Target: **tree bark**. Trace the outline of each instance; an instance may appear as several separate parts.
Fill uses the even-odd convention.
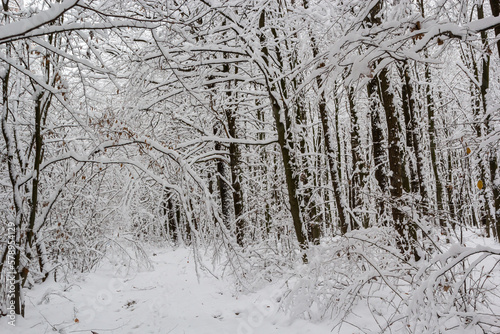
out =
[[[443,188],[438,169],[438,164],[436,148],[437,148],[437,135],[435,127],[435,106],[430,85],[431,85],[431,74],[429,66],[426,63],[425,68],[425,77],[426,85],[425,90],[427,114],[429,127],[428,129],[430,144],[430,149],[432,169],[434,177],[436,192],[435,198],[438,211],[437,215],[439,220],[439,224],[445,234],[446,223],[443,217],[444,210],[443,201]]]
[[[398,245],[404,256],[410,256],[411,253],[418,262],[420,258],[415,248],[414,244],[417,238],[415,225],[411,222],[405,222],[404,217],[404,213],[398,208],[402,205],[403,187],[403,163],[401,157],[400,144],[402,137],[398,118],[398,114],[394,102],[394,97],[390,85],[388,68],[382,68],[369,83],[369,94],[373,97],[375,85],[377,85],[377,90],[379,98],[385,112],[385,117],[387,125],[387,132],[388,152],[390,176],[389,175],[392,206],[391,210],[392,214],[393,225],[399,236]],[[380,24],[380,16],[378,16],[382,6],[382,1],[379,1],[370,14],[370,23],[375,24]],[[381,135],[377,134],[375,139],[380,140]],[[376,110],[372,109],[372,113],[377,115]]]
[[[360,189],[363,189],[365,185],[367,174],[365,170],[366,166],[362,152],[359,130],[359,122],[355,104],[354,87],[347,87],[348,97],[349,110],[351,118],[351,125],[350,138],[351,144],[352,166],[353,170],[352,175],[352,183],[350,187],[351,198],[353,213],[358,210],[362,210],[363,202],[363,197]],[[359,215],[360,220],[366,229],[368,226],[368,215],[361,213]]]
[[[230,204],[231,199],[230,196],[230,190],[226,180],[226,170],[224,161],[222,159],[218,159],[216,164],[217,172],[217,183],[219,191],[220,199],[221,203],[222,219],[225,226],[230,230],[230,219],[231,215]],[[220,131],[221,125],[217,123],[214,127],[214,135],[220,135]],[[224,148],[220,142],[215,142],[215,151],[220,151]]]
[[[425,165],[420,145],[421,141],[418,134],[418,125],[412,86],[410,75],[408,68],[408,63],[405,61],[403,65],[402,74],[404,80],[402,85],[403,109],[405,115],[407,146],[413,149],[416,161],[416,165],[411,167],[415,169],[416,175],[412,176],[411,185],[412,191],[414,192],[418,191],[425,208],[425,202],[427,199],[427,192],[423,172]]]
[[[235,232],[238,245],[243,246],[245,224],[243,208],[243,196],[241,186],[240,150],[237,143],[229,143],[230,164],[230,168],[232,191],[233,204],[235,219]],[[225,112],[228,128],[228,133],[230,138],[236,139],[238,138],[237,134],[236,117],[234,107],[226,107]],[[230,72],[230,68],[227,64],[223,66],[223,72],[228,73]],[[233,94],[229,88],[225,96],[230,100]],[[237,74],[237,67],[236,70]]]
[[[10,264],[13,257],[14,283],[14,296],[8,301],[14,303],[14,309],[15,313],[24,317],[25,304],[23,299],[21,282],[22,278],[21,257],[21,229],[24,218],[23,211],[23,206],[20,188],[17,181],[19,176],[16,170],[14,155],[15,155],[15,144],[7,123],[8,119],[9,109],[8,105],[9,103],[9,85],[10,71],[11,69],[9,65],[2,78],[2,113],[1,126],[6,148],[9,176],[13,191],[12,191],[15,215],[13,226],[9,223],[9,228],[12,228],[14,233],[14,247],[7,250],[7,260]],[[10,51],[8,47],[7,54]]]
[[[299,245],[301,249],[307,249],[307,240],[304,233],[299,201],[297,196],[298,192],[298,183],[295,175],[296,169],[291,155],[291,151],[293,147],[293,141],[290,140],[290,116],[284,101],[283,108],[280,104],[277,95],[277,83],[270,82],[273,78],[268,77],[267,88],[268,94],[271,104],[273,116],[278,136],[278,143],[280,147],[285,175],[289,203],[294,227]],[[270,59],[269,50],[265,44],[266,40],[264,33],[261,31],[261,41],[263,58],[266,66],[270,66]],[[259,29],[264,29],[266,25],[265,18],[265,10],[262,10],[259,22]],[[285,100],[287,97],[286,87],[282,79],[280,84],[281,92]],[[303,258],[304,262],[308,262],[305,256]],[[263,73],[268,75],[270,73]]]
[[[399,246],[403,254],[412,254],[417,262],[420,258],[413,244],[417,239],[416,226],[411,222],[405,222],[403,212],[399,209],[403,194],[403,168],[400,147],[401,135],[397,112],[394,103],[394,97],[391,91],[388,75],[388,70],[384,67],[376,77],[380,81],[379,90],[380,98],[384,107],[387,125],[387,133],[389,164],[389,168],[391,172],[390,178],[390,189],[392,205],[392,217],[394,226],[400,237]]]

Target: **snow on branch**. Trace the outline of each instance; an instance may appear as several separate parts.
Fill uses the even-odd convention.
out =
[[[45,25],[53,21],[78,4],[79,0],[66,0],[65,2],[52,4],[51,8],[45,11],[43,11],[29,18],[8,24],[0,28],[0,42],[4,43],[7,40],[17,37],[26,35],[27,33]]]
[[[197,144],[201,142],[213,142],[228,143],[232,143],[244,145],[268,145],[273,144],[278,142],[278,138],[271,138],[267,140],[263,140],[259,141],[242,139],[230,138],[223,138],[215,136],[204,136],[190,141],[184,142],[176,146],[178,149],[190,146]]]
[[[478,32],[482,32],[488,30],[493,29],[500,26],[500,16],[494,17],[496,16],[492,16],[470,22],[465,27],[473,31]]]

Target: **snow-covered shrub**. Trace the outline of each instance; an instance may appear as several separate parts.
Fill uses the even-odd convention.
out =
[[[500,304],[498,300],[500,287],[492,282],[498,282],[498,263],[500,259],[500,250],[484,247],[468,248],[455,245],[426,261],[415,262],[403,258],[397,248],[395,232],[388,228],[372,228],[351,232],[342,237],[338,237],[311,248],[308,254],[309,264],[299,265],[288,280],[282,307],[292,318],[300,317],[317,321],[324,320],[331,321],[334,331],[341,331],[344,326],[350,326],[364,333],[440,333],[455,329],[460,330],[465,329],[488,333],[500,330]]]
[[[414,289],[407,313],[410,330],[415,333],[433,333],[444,332],[451,329],[458,329],[462,328],[479,332],[490,333],[500,332],[500,288],[498,284],[500,276],[499,272],[500,250],[482,246],[472,247],[464,247],[457,244],[452,246],[445,252],[434,257],[426,266],[422,266],[414,278]]]

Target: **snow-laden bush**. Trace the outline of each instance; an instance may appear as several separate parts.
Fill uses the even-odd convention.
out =
[[[395,233],[388,228],[370,228],[349,233],[342,237],[338,237],[311,248],[308,253],[309,263],[294,268],[282,301],[282,307],[292,318],[301,317],[315,321],[324,320],[331,321],[335,332],[348,325],[363,333],[439,333],[466,330],[473,333],[492,333],[500,331],[500,292],[498,266],[500,259],[500,250],[486,247],[467,248],[456,245],[440,245],[447,250],[430,256],[431,260],[412,261],[402,258],[397,248]]]
[[[445,252],[436,256],[428,263],[422,266],[414,278],[413,291],[407,313],[412,332],[442,332],[446,330],[465,328],[470,330],[474,329],[480,333],[500,333],[500,277],[499,273],[500,249],[481,246],[471,247],[465,247],[457,244],[452,246]]]

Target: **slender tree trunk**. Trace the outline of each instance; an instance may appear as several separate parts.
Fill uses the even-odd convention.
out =
[[[387,181],[386,177],[385,164],[387,160],[386,152],[384,146],[384,140],[383,129],[382,129],[378,103],[377,98],[377,78],[372,78],[367,85],[368,95],[370,100],[369,104],[371,128],[372,146],[374,162],[375,178],[379,187],[384,195],[385,195],[388,189]],[[383,200],[378,199],[379,213],[381,215],[384,209]]]
[[[241,246],[243,246],[245,224],[243,208],[243,198],[240,179],[241,178],[240,161],[240,152],[236,143],[230,143],[229,147],[230,157],[230,163],[231,177],[233,192],[233,204],[235,217],[236,233],[236,237],[237,243]],[[227,112],[229,133],[232,138],[237,138],[235,120],[231,112]]]
[[[389,82],[388,74],[388,70],[384,67],[376,77],[380,81],[379,90],[380,98],[384,107],[387,125],[387,133],[389,164],[389,168],[391,172],[390,178],[390,185],[391,201],[395,201],[392,205],[392,216],[394,226],[400,237],[399,245],[401,250],[404,254],[412,253],[417,262],[420,258],[415,249],[414,243],[417,239],[416,226],[411,222],[405,222],[403,213],[400,209],[401,202],[403,194],[403,167],[400,148],[401,135],[397,112],[394,103],[394,99]]]
[[[43,140],[41,132],[42,124],[42,115],[45,109],[49,107],[49,104],[46,104],[46,98],[44,93],[40,93],[35,100],[35,118],[34,147],[35,151],[33,168],[34,172],[34,176],[32,180],[30,210],[28,222],[28,227],[26,233],[26,256],[30,262],[36,255],[33,249],[33,243],[36,242],[36,237],[34,229],[39,200],[38,196],[39,192],[40,168],[43,157]],[[22,276],[23,280],[23,286],[27,279],[28,270],[23,270]],[[40,271],[44,270],[41,266]],[[40,264],[40,259],[37,260]]]
[[[298,128],[298,144],[301,156],[300,160],[296,162],[301,171],[299,182],[301,186],[299,198],[301,204],[301,211],[303,215],[303,221],[306,226],[309,240],[316,244],[320,244],[320,227],[318,219],[317,205],[313,195],[314,188],[313,184],[315,179],[315,169],[310,167],[313,162],[307,157],[308,147],[306,140],[306,135],[305,128],[307,124],[307,109],[304,104],[305,98],[304,93],[299,92],[294,100],[295,112],[295,124]],[[296,76],[292,80],[293,88],[296,92],[302,83],[302,77]],[[292,54],[292,59],[289,61],[291,69],[295,68],[298,62],[296,51],[290,51]],[[284,45],[289,49],[287,40]],[[297,38],[296,33],[293,37]]]
[[[177,220],[176,209],[177,206],[174,203],[173,194],[171,193],[167,193],[167,208],[168,230],[170,236],[174,242],[175,243],[177,243],[179,238],[179,221]]]
[[[229,143],[230,163],[230,168],[232,191],[233,204],[235,219],[235,226],[236,240],[239,245],[243,246],[245,224],[243,208],[243,198],[240,179],[241,177],[240,158],[241,154],[238,145],[235,143]],[[229,107],[225,109],[225,113],[227,121],[229,136],[232,138],[237,139],[237,129],[236,122],[235,107]],[[230,72],[229,65],[224,65],[223,72],[228,73]],[[229,100],[233,94],[229,88],[226,94]],[[237,72],[237,67],[235,71]]]
[[[307,240],[304,233],[299,201],[297,196],[298,192],[298,183],[295,175],[296,169],[291,154],[293,147],[293,142],[290,137],[291,135],[289,126],[291,122],[289,113],[284,101],[283,108],[279,102],[279,98],[277,94],[277,83],[268,82],[274,78],[268,77],[267,88],[278,137],[278,141],[282,156],[282,161],[284,169],[290,208],[294,227],[299,245],[303,249],[307,249]],[[263,58],[266,66],[271,66],[269,51],[265,45],[266,41],[265,35],[261,32],[261,41]],[[264,29],[266,24],[265,21],[265,10],[262,10],[259,22],[259,29]],[[285,100],[286,98],[286,87],[282,81],[280,87]],[[307,258],[304,256],[303,260],[307,263]]]
[[[436,193],[436,198],[435,196],[438,211],[439,223],[445,234],[446,224],[443,215],[444,208],[443,205],[443,188],[438,169],[438,164],[436,148],[437,148],[437,135],[435,127],[435,104],[432,96],[431,83],[431,74],[429,66],[426,63],[425,68],[425,74],[426,86],[425,90],[427,111],[429,128],[428,130],[430,143],[430,149],[432,169],[434,177]]]
[[[266,197],[264,217],[265,224],[264,229],[265,227],[266,236],[270,235],[271,229],[272,216],[271,211],[271,205],[275,200],[276,195],[273,186],[273,181],[274,175],[272,175],[267,177],[266,182],[267,193],[270,194]],[[261,165],[261,169],[262,175],[269,175],[268,168],[268,156],[265,149],[262,149],[260,157]],[[257,109],[257,118],[261,124],[265,124],[265,117],[263,109]],[[262,141],[265,140],[265,133],[262,127],[257,135],[258,140]],[[269,180],[271,177],[271,181]]]
[[[230,230],[230,216],[231,218],[230,201],[231,202],[229,185],[227,184],[225,163],[222,159],[218,159],[216,164],[217,172],[217,182],[221,203],[222,219],[225,226]],[[221,125],[217,123],[214,127],[214,134],[219,136]],[[220,151],[224,148],[220,142],[215,142],[215,150]]]
[[[481,72],[481,78],[480,75],[480,69],[474,57],[472,49],[471,48],[470,56],[470,60],[467,64],[471,68],[476,82],[480,82],[479,88],[473,80],[471,80],[470,85],[471,107],[473,111],[474,118],[476,121],[473,127],[476,133],[476,138],[482,138],[484,131],[484,124],[483,120],[485,115],[486,102],[485,97],[488,84],[488,74]],[[483,203],[482,207],[478,211],[478,218],[488,237],[490,236],[493,220],[490,209],[488,194],[488,186],[486,178],[486,171],[485,162],[482,157],[482,153],[478,151],[478,157],[479,179],[486,187],[478,190]],[[481,16],[481,11],[478,9],[478,16]],[[462,56],[466,60],[466,54]],[[483,62],[483,67],[487,64]]]
[[[447,189],[448,203],[449,208],[452,220],[451,222],[453,230],[455,228],[455,224],[456,214],[453,194],[455,182],[454,184],[453,172],[452,159],[452,154],[450,151],[448,154],[448,184],[446,188]]]
[[[387,159],[386,151],[384,145],[384,137],[379,110],[379,105],[377,97],[380,99],[380,103],[384,103],[379,86],[380,76],[375,76],[367,83],[367,90],[369,101],[369,108],[371,124],[371,131],[372,139],[375,175],[378,185],[382,192],[382,197],[386,195],[389,188],[388,185],[386,175],[385,166]],[[384,1],[380,0],[372,8],[366,20],[369,25],[380,25],[382,21],[379,15]],[[380,217],[384,211],[384,199],[377,198]]]
[[[300,206],[297,196],[298,185],[294,176],[294,171],[295,169],[292,160],[289,147],[291,143],[287,139],[285,126],[281,118],[281,107],[274,95],[274,92],[270,92],[270,96],[274,118],[278,134],[278,142],[281,150],[283,166],[285,171],[285,175],[288,193],[290,208],[295,230],[299,244],[303,249],[307,248],[306,238],[304,234],[301,217]]]
[[[21,241],[22,243],[21,232],[22,224],[24,219],[23,210],[23,206],[20,188],[18,184],[18,175],[15,164],[14,159],[16,149],[12,134],[8,128],[9,102],[8,95],[10,72],[11,69],[9,65],[2,78],[2,114],[1,125],[3,137],[5,142],[8,168],[10,181],[12,186],[13,200],[15,215],[13,226],[9,223],[7,228],[13,229],[14,239],[14,247],[9,247],[6,257],[8,266],[4,266],[4,270],[8,269],[8,280],[11,281],[12,276],[14,276],[14,293],[13,298],[10,298],[9,302],[14,304],[14,312],[24,317],[24,312],[25,308],[24,299],[22,294],[21,275],[22,271],[21,264]],[[4,2],[4,11],[6,6],[6,2]],[[9,53],[9,48],[6,53]]]
[[[485,188],[485,192],[488,192],[493,198],[493,206],[495,211],[494,215],[489,214],[487,215],[493,226],[491,226],[496,237],[500,242],[500,185],[496,183],[497,179],[497,171],[498,167],[497,160],[497,153],[495,150],[491,150],[488,154],[488,164],[490,176],[489,184]],[[492,130],[490,123],[491,116],[488,109],[487,92],[489,88],[490,74],[490,48],[488,44],[488,39],[487,32],[484,31],[480,33],[483,46],[483,50],[484,54],[482,58],[481,88],[480,88],[484,114],[485,114],[485,125],[487,134],[491,134]],[[499,16],[499,0],[490,0],[491,9],[494,16]],[[482,4],[477,4],[478,19],[484,19],[484,10]],[[500,33],[500,27],[495,27],[495,35],[498,37]],[[490,212],[489,201],[486,201],[486,208],[487,212]],[[500,41],[497,41],[497,47],[500,56]],[[487,193],[484,197],[488,197]]]
[[[347,87],[349,110],[351,118],[351,128],[350,135],[351,143],[352,165],[353,170],[352,177],[351,191],[353,213],[358,210],[362,210],[363,204],[363,197],[360,189],[364,188],[366,180],[366,166],[363,158],[359,131],[360,131],[359,121],[355,105],[354,87]],[[366,229],[368,226],[368,216],[365,214],[360,214],[360,220]]]
[[[347,223],[343,205],[340,182],[335,159],[336,157],[331,136],[330,127],[328,121],[328,117],[326,105],[326,99],[323,90],[320,94],[320,99],[318,107],[319,111],[323,134],[326,153],[329,166],[330,177],[332,184],[335,200],[341,233],[344,234],[349,230]],[[321,90],[322,81],[318,76],[317,81],[318,86]]]
[[[415,225],[411,222],[405,222],[404,217],[404,213],[399,209],[402,204],[403,190],[403,163],[401,157],[400,144],[402,137],[398,118],[398,114],[394,102],[394,98],[389,81],[389,73],[387,68],[383,68],[370,80],[368,89],[370,98],[375,94],[374,89],[377,88],[377,92],[381,103],[385,112],[385,116],[387,127],[387,132],[388,152],[390,176],[389,175],[392,206],[391,210],[392,214],[393,225],[399,236],[398,245],[402,253],[406,256],[412,254],[417,262],[420,258],[415,249],[415,243],[417,240],[417,235]],[[382,7],[382,1],[379,1],[374,7],[370,13],[369,22],[376,25],[380,24],[381,20],[379,13]],[[373,139],[379,141],[382,139],[382,134],[376,134]],[[377,115],[375,108],[372,108],[372,113]],[[380,156],[378,163],[383,163]],[[376,129],[381,131],[380,127]]]
[[[431,84],[431,73],[429,65],[425,63],[425,97],[428,121],[429,126],[428,131],[430,143],[431,165],[434,178],[436,191],[435,198],[437,205],[439,220],[439,224],[441,227],[443,233],[447,233],[445,229],[446,225],[445,221],[442,216],[443,212],[443,188],[440,176],[438,170],[438,165],[436,149],[436,141],[437,135],[435,127],[435,112],[434,114],[435,106],[432,95]],[[418,4],[422,17],[425,17],[424,0],[419,0]]]
[[[418,134],[418,125],[412,86],[410,75],[407,62],[405,60],[403,67],[403,76],[404,80],[402,88],[403,104],[403,109],[405,117],[407,135],[407,146],[412,148],[415,156],[416,162],[415,166],[412,165],[416,172],[412,177],[411,183],[412,191],[416,192],[417,189],[423,203],[423,207],[426,208],[427,192],[423,172],[425,164],[423,157],[423,153],[420,146],[421,140]]]

